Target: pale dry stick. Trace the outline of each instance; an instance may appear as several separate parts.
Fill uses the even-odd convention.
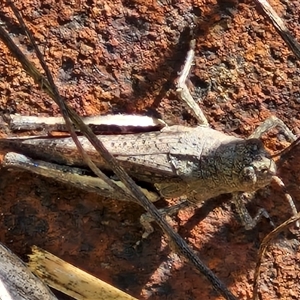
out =
[[[277,227],[270,233],[264,238],[260,246],[258,254],[258,259],[256,265],[255,271],[254,278],[253,300],[257,300],[258,298],[258,283],[260,272],[260,267],[262,262],[263,254],[264,256],[266,250],[272,239],[273,239],[279,235],[279,233],[283,232],[289,226],[300,219],[300,213],[297,213],[297,214],[293,216],[289,219]]]
[[[76,267],[52,254],[36,246],[31,246],[32,254],[29,255],[29,259],[28,266],[32,271],[35,274],[45,281],[50,286],[59,291],[69,296],[73,299],[82,300],[138,300],[120,290],[93,276]],[[47,300],[43,298],[40,300]]]
[[[299,60],[300,58],[300,45],[295,39],[276,12],[272,7],[267,1],[268,0],[254,0],[254,1],[262,10],[265,16],[269,19],[271,23],[282,38],[286,43],[290,49]]]
[[[14,56],[21,62],[23,66],[36,81],[37,81],[43,90],[47,86],[46,90],[52,97],[62,108],[62,112],[64,116],[69,114],[70,117],[73,122],[90,141],[97,150],[111,166],[116,175],[122,180],[124,184],[133,196],[146,211],[150,213],[157,223],[163,230],[170,239],[171,243],[176,247],[177,251],[195,266],[210,282],[217,291],[227,299],[235,299],[235,297],[219,279],[214,274],[195,254],[189,247],[187,243],[177,234],[161,215],[153,204],[148,200],[135,183],[119,165],[111,154],[106,149],[100,140],[98,140],[91,130],[87,127],[76,113],[61,100],[62,100],[56,89],[53,90],[54,83],[50,73],[45,63],[43,63],[43,67],[47,70],[47,75],[50,79],[50,83],[45,79],[43,77],[26,58],[23,54],[10,38],[3,28],[0,25],[0,34],[2,39],[6,44]],[[127,193],[111,181],[97,168],[85,153],[78,142],[77,144],[78,148],[81,149],[81,153],[95,174],[102,178],[105,182],[116,190],[116,193]],[[38,54],[40,61],[44,62],[42,56]],[[35,50],[39,53],[37,46],[33,43]],[[15,14],[19,14],[15,7]],[[67,116],[66,121],[70,123]],[[74,139],[76,140],[75,134],[73,134]],[[25,24],[21,24],[26,28]],[[29,32],[29,36],[33,39]],[[11,6],[13,7],[12,3],[10,2]]]
[[[6,247],[0,243],[0,300],[35,300],[39,299],[46,300],[58,300],[52,292],[44,282],[34,275],[21,259],[14,254]]]

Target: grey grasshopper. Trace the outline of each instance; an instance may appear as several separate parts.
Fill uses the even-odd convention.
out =
[[[194,47],[195,41],[193,40],[177,85],[177,93],[180,99],[184,101],[202,125],[194,128],[182,126],[167,126],[158,131],[120,135],[103,135],[99,136],[107,149],[120,163],[134,180],[141,184],[144,193],[154,202],[162,197],[171,198],[185,196],[190,204],[198,204],[210,198],[226,193],[253,192],[267,185],[274,179],[279,180],[276,176],[276,166],[274,161],[259,139],[262,134],[273,127],[280,127],[291,142],[297,139],[282,122],[274,116],[267,120],[247,139],[233,137],[209,128],[207,120],[199,107],[193,99],[187,87],[186,82],[194,57]],[[86,190],[95,192],[104,196],[121,200],[133,200],[125,195],[117,195],[112,188],[98,178],[87,175],[83,161],[75,145],[70,137],[59,138],[45,137],[32,137],[28,138],[8,138],[0,140],[0,150],[18,152],[5,154],[4,166],[22,168],[44,176],[50,177]],[[87,153],[98,167],[105,171],[110,171],[110,167],[94,149],[85,137],[78,137]],[[261,209],[255,218],[251,218],[239,197],[235,197],[237,206],[243,222],[248,229],[253,228],[265,211]],[[291,200],[290,202],[294,214],[296,210]],[[150,185],[154,188],[150,190],[143,188]],[[119,186],[124,187],[121,182],[116,181]]]
[[[204,126],[200,126],[193,128],[182,126],[171,126],[153,132],[119,135],[100,135],[101,139],[106,147],[134,179],[144,187],[143,183],[154,188],[150,191],[144,188],[142,189],[154,202],[161,197],[170,198],[185,196],[190,204],[196,204],[221,194],[241,192],[253,192],[269,184],[276,174],[276,165],[272,158],[259,139],[251,138],[246,140],[228,135]],[[3,151],[9,151],[4,158],[4,166],[22,168],[41,175],[46,176],[107,197],[116,198],[114,191],[99,178],[88,175],[83,161],[74,143],[70,137],[55,138],[49,137],[31,137],[29,138],[8,138],[0,140],[0,146]],[[94,149],[85,137],[78,137],[88,154],[99,168],[105,171],[110,171],[110,167]],[[271,126],[281,123],[278,119],[273,118],[264,123]],[[247,225],[251,229],[255,224]],[[248,215],[241,217],[250,219]],[[122,200],[129,200],[124,196]],[[120,182],[116,181],[119,185],[123,186]],[[245,214],[244,208],[241,215]],[[261,133],[259,128],[257,133]]]

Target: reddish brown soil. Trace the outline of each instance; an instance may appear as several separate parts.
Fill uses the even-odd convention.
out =
[[[299,64],[272,27],[257,11],[252,1],[175,1],[87,1],[83,0],[61,1],[47,0],[37,1],[23,0],[16,3],[38,42],[62,95],[82,115],[113,113],[150,114],[157,111],[168,123],[196,124],[176,97],[174,90],[174,82],[184,60],[190,38],[189,27],[193,25],[197,42],[195,66],[190,77],[195,97],[201,99],[200,103],[213,128],[238,136],[247,137],[259,123],[271,115],[279,116],[295,133],[299,133],[299,103],[300,99]],[[140,299],[221,299],[206,280],[171,252],[159,228],[137,248],[133,247],[140,238],[142,229],[138,218],[144,211],[135,204],[125,204],[74,189],[60,183],[23,172],[12,172],[2,169],[0,182],[1,216],[0,241],[24,259],[33,244],[43,248]],[[231,204],[222,199],[207,202],[203,209],[183,211],[173,220],[179,232],[206,263],[239,299],[251,299],[253,275],[259,244],[272,227],[264,220],[252,231],[245,231],[238,220]],[[58,115],[59,111],[56,105],[40,91],[1,42],[0,67],[0,108],[2,112],[29,115]],[[299,234],[294,231],[279,237],[269,249],[263,263],[260,291],[261,299],[299,299]],[[266,207],[276,225],[290,217],[290,210],[280,189],[267,188],[257,194],[250,207],[253,214],[260,207]],[[300,152],[296,147],[289,155],[289,159],[279,173],[299,208]],[[7,6],[0,4],[0,19],[8,25],[7,30],[30,59],[37,64],[37,59]],[[287,2],[271,1],[294,35],[300,39],[299,13],[300,7],[297,0]],[[282,134],[274,134],[265,141],[272,150],[279,150],[283,147]]]

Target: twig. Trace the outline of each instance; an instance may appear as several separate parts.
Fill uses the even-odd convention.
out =
[[[294,38],[291,33],[285,25],[284,23],[275,11],[267,1],[268,0],[255,0],[255,2],[262,10],[264,14],[269,20],[279,34],[286,43],[290,49],[299,60],[300,58],[300,45]]]
[[[280,158],[278,162],[278,164],[282,164],[288,157],[289,154],[291,150],[298,146],[300,143],[300,137],[299,137],[294,141],[287,147],[278,153],[272,156],[275,157],[280,156]]]
[[[103,300],[113,300],[117,299],[130,300],[139,300],[89,274],[75,266],[46,251],[45,250],[34,245],[31,248],[32,252],[29,256],[28,266],[31,271],[50,286],[59,291],[77,300],[88,300],[92,299]],[[102,270],[103,273],[106,270]]]
[[[295,222],[300,219],[300,213],[297,213],[297,214],[293,216],[289,219],[280,225],[276,228],[264,238],[260,246],[258,254],[258,259],[256,265],[254,277],[254,282],[253,287],[254,285],[253,292],[253,298],[251,299],[255,300],[259,298],[257,298],[258,288],[258,281],[260,273],[260,268],[263,256],[266,252],[267,248],[271,241],[273,239],[279,235],[279,233],[283,232],[289,225]]]
[[[0,299],[13,300],[11,299],[26,300],[35,300],[39,299],[48,300],[58,300],[52,292],[48,287],[43,280],[35,276],[22,260],[9,250],[7,247],[0,243]]]

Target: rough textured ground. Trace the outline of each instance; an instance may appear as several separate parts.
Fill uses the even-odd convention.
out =
[[[62,95],[82,115],[117,113],[151,114],[157,111],[167,122],[194,125],[195,121],[177,99],[174,90],[174,82],[184,60],[190,38],[189,32],[192,25],[197,40],[195,65],[190,78],[194,96],[198,99],[213,128],[238,136],[246,137],[269,115],[278,115],[297,135],[300,126],[299,113],[300,92],[299,77],[299,64],[272,28],[257,11],[253,1],[221,1],[205,0],[147,1],[23,0],[15,1],[42,50]],[[143,232],[138,219],[143,210],[136,205],[107,200],[34,175],[2,169],[0,185],[1,212],[0,240],[24,259],[33,243],[45,249],[140,299],[221,299],[203,277],[197,274],[191,266],[181,262],[177,256],[171,253],[159,228],[138,248],[133,247]],[[210,202],[202,209],[181,212],[173,221],[180,233],[206,263],[239,299],[251,299],[253,272],[260,242],[271,229],[267,221],[261,222],[259,226],[250,232],[245,231],[236,217],[232,205],[222,199]],[[40,91],[4,46],[0,42],[0,112],[30,115],[57,115],[59,111],[56,105]],[[292,229],[273,243],[264,260],[260,292],[261,299],[299,299],[299,235]],[[271,187],[259,192],[250,206],[252,214],[260,207],[265,207],[277,225],[291,216],[281,190]],[[299,208],[300,155],[297,147],[289,155],[280,173]],[[298,1],[276,1],[270,2],[295,36],[300,39],[299,15],[300,9]],[[0,4],[0,19],[8,24],[8,31],[30,59],[37,63],[37,58],[27,44],[27,39],[20,31],[6,4]],[[282,134],[275,132],[264,141],[273,151],[282,149],[285,144]]]

